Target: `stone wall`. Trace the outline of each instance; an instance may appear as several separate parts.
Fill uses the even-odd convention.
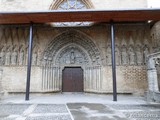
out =
[[[101,24],[90,27],[70,28],[53,28],[48,25],[38,25],[34,26],[33,39],[32,73],[31,78],[31,92],[53,92],[62,90],[62,71],[65,66],[75,67],[73,66],[81,66],[84,71],[84,92],[108,93],[112,93],[112,83],[111,60],[111,49],[109,26],[104,24]],[[152,51],[152,42],[149,43],[149,26],[141,24],[136,25],[116,25],[115,37],[116,45],[116,52],[117,74],[117,85],[118,93],[136,93],[140,94],[147,90],[147,78],[145,65],[146,63],[146,55]],[[3,90],[10,92],[25,92],[27,55],[28,43],[27,44],[29,31],[28,26],[8,25],[10,26],[0,26],[0,39],[1,43],[0,50],[0,65],[3,70],[3,74],[2,81]],[[55,84],[51,88],[50,84]]]
[[[1,0],[0,3],[0,11],[28,11],[45,10],[49,10],[51,4],[52,4],[56,1],[54,0],[23,0]],[[94,9],[111,9],[128,8],[147,8],[147,0],[116,0],[86,0],[82,0],[83,2],[87,1],[87,3],[90,2],[93,6]]]
[[[159,33],[160,29],[160,21],[156,23],[155,23],[152,28],[151,31],[151,39],[153,43],[153,50],[154,48],[153,52],[155,52],[155,53],[160,51],[160,31]]]
[[[158,86],[160,92],[160,66],[157,66],[157,72],[158,82]]]

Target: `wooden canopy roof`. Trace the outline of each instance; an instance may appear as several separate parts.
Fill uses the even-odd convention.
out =
[[[35,23],[39,23],[58,22],[80,22],[85,21],[104,22],[108,22],[111,20],[118,22],[131,21],[139,21],[156,20],[154,21],[160,20],[160,9],[130,9],[108,10],[92,10],[88,9],[90,10],[81,10],[63,11],[56,10],[42,11],[23,12],[0,12],[0,24],[23,24],[32,22]]]

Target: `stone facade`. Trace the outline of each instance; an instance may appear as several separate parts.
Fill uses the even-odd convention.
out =
[[[111,60],[111,48],[109,26],[104,24],[92,26],[91,27],[71,28],[54,28],[47,25],[45,26],[40,25],[34,26],[33,43],[32,67],[31,84],[31,92],[54,92],[62,90],[62,70],[67,66],[73,67],[76,66],[81,66],[84,72],[84,91],[87,92],[108,93],[112,93],[112,83]],[[147,90],[147,83],[146,66],[145,68],[146,60],[146,55],[152,51],[152,44],[148,42],[149,38],[149,26],[141,24],[142,25],[138,25],[117,25],[115,33],[116,49],[117,77],[118,93],[142,93]],[[29,30],[27,26],[21,26],[13,25],[11,26],[1,26],[1,44],[0,48],[1,54],[0,63],[3,70],[2,86],[5,91],[12,92],[25,92],[26,72],[27,56],[28,42],[28,34]]]
[[[77,66],[82,68],[83,70],[84,92],[105,93],[112,93],[112,80],[111,57],[111,51],[110,30],[108,24],[98,23],[91,23],[91,26],[85,27],[54,27],[55,23],[51,24],[44,24],[34,25],[33,40],[31,84],[31,92],[62,92],[62,72],[65,67],[73,67]],[[150,31],[150,26],[146,24],[128,24],[126,25],[122,24],[120,25],[116,25],[115,38],[115,50],[117,74],[117,89],[118,93],[124,93],[143,94],[151,85],[149,79],[147,83],[147,72],[146,65],[149,61],[147,57],[148,54],[158,51],[160,44],[158,32],[160,27],[155,27]],[[14,92],[25,92],[26,82],[26,69],[28,54],[27,55],[28,45],[29,26],[25,25],[0,25],[0,66],[3,72],[0,76],[0,83],[1,91]],[[65,8],[62,3],[66,0],[26,0],[0,0],[0,11],[35,11],[59,9],[60,4],[64,10]],[[147,0],[106,0],[102,2],[101,0],[77,0],[83,2],[84,9],[114,9],[143,8],[147,8]],[[77,9],[77,5],[76,7],[71,3],[67,9]],[[152,74],[154,72],[148,72],[148,74]],[[155,74],[159,77],[159,72]],[[158,22],[155,26],[159,26]],[[70,23],[64,23],[70,25]],[[151,31],[151,39],[150,37],[150,33]],[[158,65],[156,69],[159,69]]]
[[[56,0],[25,0],[1,0],[0,3],[0,11],[27,11],[44,10],[48,10],[52,4],[53,5],[56,1]],[[147,0],[116,0],[104,0],[106,1],[98,0],[81,0],[83,1],[92,7],[92,8],[97,9],[109,9],[130,8],[147,8]],[[65,1],[63,0],[58,0],[58,2]]]

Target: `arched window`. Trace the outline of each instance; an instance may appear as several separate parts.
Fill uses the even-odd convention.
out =
[[[75,10],[88,9],[93,8],[93,6],[89,0],[58,0],[54,2],[53,3],[50,7],[51,10]],[[56,23],[51,23],[51,25],[58,27],[66,27],[81,26],[89,26],[93,24],[93,22],[58,22]]]

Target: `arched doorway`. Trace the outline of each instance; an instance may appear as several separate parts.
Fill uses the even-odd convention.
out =
[[[100,54],[99,50],[92,40],[86,35],[82,33],[75,30],[70,30],[65,32],[54,38],[49,44],[44,52],[43,58],[42,73],[42,90],[48,92],[54,91],[71,92],[90,92],[94,91],[95,92],[100,91],[102,84],[101,66],[102,62],[101,54]],[[69,75],[78,79],[78,75],[81,79],[81,81],[79,81],[80,87],[79,85],[80,88],[76,89],[73,87],[77,87],[75,84],[72,88],[72,83],[79,82],[72,79],[67,78]],[[73,76],[72,72],[76,72],[75,75],[77,76]],[[65,88],[68,83],[68,88],[69,88],[70,85],[70,89],[69,89]],[[63,81],[64,77],[68,80]],[[78,73],[81,72],[80,74]]]
[[[63,71],[62,72],[62,92],[81,92],[85,91],[83,89],[83,71],[81,67],[65,67]]]

